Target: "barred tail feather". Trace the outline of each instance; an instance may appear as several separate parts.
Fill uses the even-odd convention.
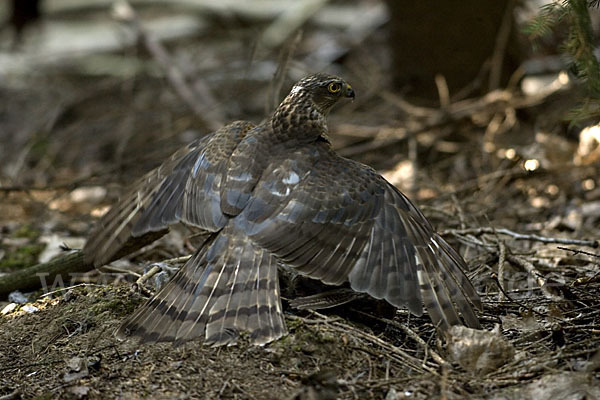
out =
[[[130,335],[138,337],[144,342],[174,341],[179,327],[187,316],[187,305],[194,296],[194,286],[204,271],[204,267],[201,262],[202,254],[197,251],[168,283],[151,299],[139,308],[125,321],[121,324],[116,333],[117,338],[124,340]]]
[[[277,272],[277,264],[274,257],[261,250],[254,249],[250,246],[246,246],[240,257],[227,285],[228,290],[217,300],[211,310],[209,320],[206,329],[206,343],[216,346],[234,342],[240,331],[249,331],[251,340],[256,344],[265,344],[282,336],[286,331],[280,299],[279,284]]]
[[[130,334],[140,337],[144,341],[172,341],[178,344],[203,336],[206,344],[215,345],[234,344],[242,331],[249,331],[252,343],[263,345],[286,334],[286,329],[281,306],[276,261],[270,254],[254,246],[252,242],[234,233],[232,228],[226,227],[190,259],[175,276],[155,297],[142,307],[119,328],[117,336],[122,338]]]

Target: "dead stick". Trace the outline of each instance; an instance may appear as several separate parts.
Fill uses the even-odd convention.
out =
[[[498,301],[501,302],[505,300],[505,296],[504,294],[506,290],[505,285],[504,274],[505,270],[506,252],[506,247],[503,241],[498,241],[499,250],[498,273],[498,277],[499,285],[501,289],[498,293]]]
[[[512,298],[501,286],[497,276],[493,273],[492,272],[491,277],[492,279],[497,286],[499,290],[500,291],[504,293],[504,295],[510,302],[515,304],[526,309],[530,312],[538,315],[543,317],[547,317],[546,315],[537,311],[525,304]]]
[[[385,323],[393,326],[401,330],[410,337],[422,347],[424,351],[430,355],[432,359],[442,367],[449,367],[450,363],[443,358],[428,345],[425,340],[420,337],[417,333],[408,327],[396,321],[382,317],[377,317],[361,311],[352,309],[353,311],[362,315],[381,321]]]
[[[455,229],[449,229],[441,232],[442,235],[446,234],[461,235],[471,234],[475,235],[488,234],[501,234],[510,236],[518,240],[528,240],[546,243],[553,243],[577,245],[593,247],[594,248],[599,246],[599,242],[592,240],[583,240],[549,237],[542,236],[535,234],[524,234],[512,231],[505,228],[481,227],[483,228]]]
[[[600,258],[600,255],[584,251],[576,249],[571,249],[558,246],[557,247],[558,249],[574,253],[574,255],[576,255],[580,254],[585,255],[596,258]]]
[[[547,281],[535,267],[532,263],[522,258],[515,256],[507,255],[507,259],[512,263],[517,265],[525,269],[536,281],[538,285],[544,294],[547,298],[553,301],[561,301],[565,299],[552,293],[551,293],[547,285]]]
[[[11,292],[17,290],[33,290],[41,287],[45,289],[52,286],[54,282],[58,279],[68,282],[65,278],[74,273],[86,272],[94,269],[93,265],[85,263],[82,251],[76,251],[72,253],[48,262],[35,265],[0,277],[0,296],[6,296]]]

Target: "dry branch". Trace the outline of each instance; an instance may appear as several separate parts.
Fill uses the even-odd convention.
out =
[[[505,269],[506,251],[506,246],[503,241],[498,241],[499,250],[498,273],[498,280],[500,288],[501,289],[498,294],[498,301],[501,302],[506,300],[506,296],[504,294],[506,290],[504,276]]]
[[[494,90],[481,97],[459,101],[438,109],[414,106],[398,95],[388,92],[383,92],[380,96],[412,119],[415,127],[404,131],[398,137],[375,138],[369,143],[345,147],[338,150],[341,155],[348,157],[389,146],[401,142],[406,139],[450,124],[465,118],[469,118],[477,114],[486,113],[491,118],[498,113],[510,115],[514,114],[514,110],[532,107],[543,102],[551,93],[541,93],[533,95],[521,95],[509,90]],[[506,118],[507,122],[512,118]]]
[[[523,234],[504,228],[482,227],[483,228],[451,229],[445,230],[440,232],[441,235],[446,235],[450,234],[455,235],[471,235],[494,234],[500,234],[510,236],[517,240],[527,240],[545,243],[551,243],[587,246],[595,248],[599,246],[599,242],[592,240],[584,240],[561,238],[541,236],[536,234]]]
[[[509,255],[508,254],[507,259],[513,264],[517,265],[526,270],[529,275],[534,278],[544,294],[547,298],[553,301],[562,301],[565,299],[552,292],[549,289],[547,281],[542,275],[535,267],[532,263],[520,257]]]
[[[87,272],[93,269],[93,265],[85,263],[82,251],[76,251],[72,253],[55,259],[49,262],[35,265],[0,277],[0,296],[6,296],[11,292],[17,290],[32,290],[41,287],[46,283],[52,284],[59,277],[65,277],[75,273]]]

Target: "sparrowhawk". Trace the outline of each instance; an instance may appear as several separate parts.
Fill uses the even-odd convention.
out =
[[[480,299],[463,270],[465,262],[434,230],[422,213],[396,188],[370,167],[337,155],[329,142],[326,118],[332,106],[341,99],[354,98],[354,90],[341,78],[317,73],[300,80],[270,117],[256,126],[248,122],[235,122],[194,142],[172,155],[165,163],[142,178],[127,195],[103,217],[84,248],[85,260],[99,266],[137,249],[167,232],[169,226],[179,222],[203,231],[207,238],[180,270],[156,295],[123,323],[116,334],[121,337],[131,334],[148,341],[174,341],[178,344],[201,336],[208,345],[234,344],[242,331],[249,332],[252,343],[265,344],[280,337],[287,332],[279,292],[278,265],[289,266],[301,274],[336,286],[348,281],[352,289],[386,301],[397,307],[407,307],[413,314],[421,315],[423,303],[433,322],[443,328],[461,323],[460,314],[468,326],[480,327],[472,306],[481,307]]]

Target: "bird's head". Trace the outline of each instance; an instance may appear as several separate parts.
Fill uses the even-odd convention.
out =
[[[355,94],[351,86],[341,78],[335,76],[323,74],[316,74],[306,77],[295,84],[290,93],[283,101],[275,111],[272,117],[271,122],[275,137],[284,142],[294,143],[301,142],[309,142],[321,139],[328,141],[326,117],[333,105],[343,98],[354,98]]]
[[[301,98],[310,100],[314,109],[324,116],[326,116],[334,104],[336,104],[340,99],[349,98],[354,99],[355,93],[352,87],[344,80],[336,76],[320,73],[305,77],[295,84],[289,95],[294,100],[298,100]]]

